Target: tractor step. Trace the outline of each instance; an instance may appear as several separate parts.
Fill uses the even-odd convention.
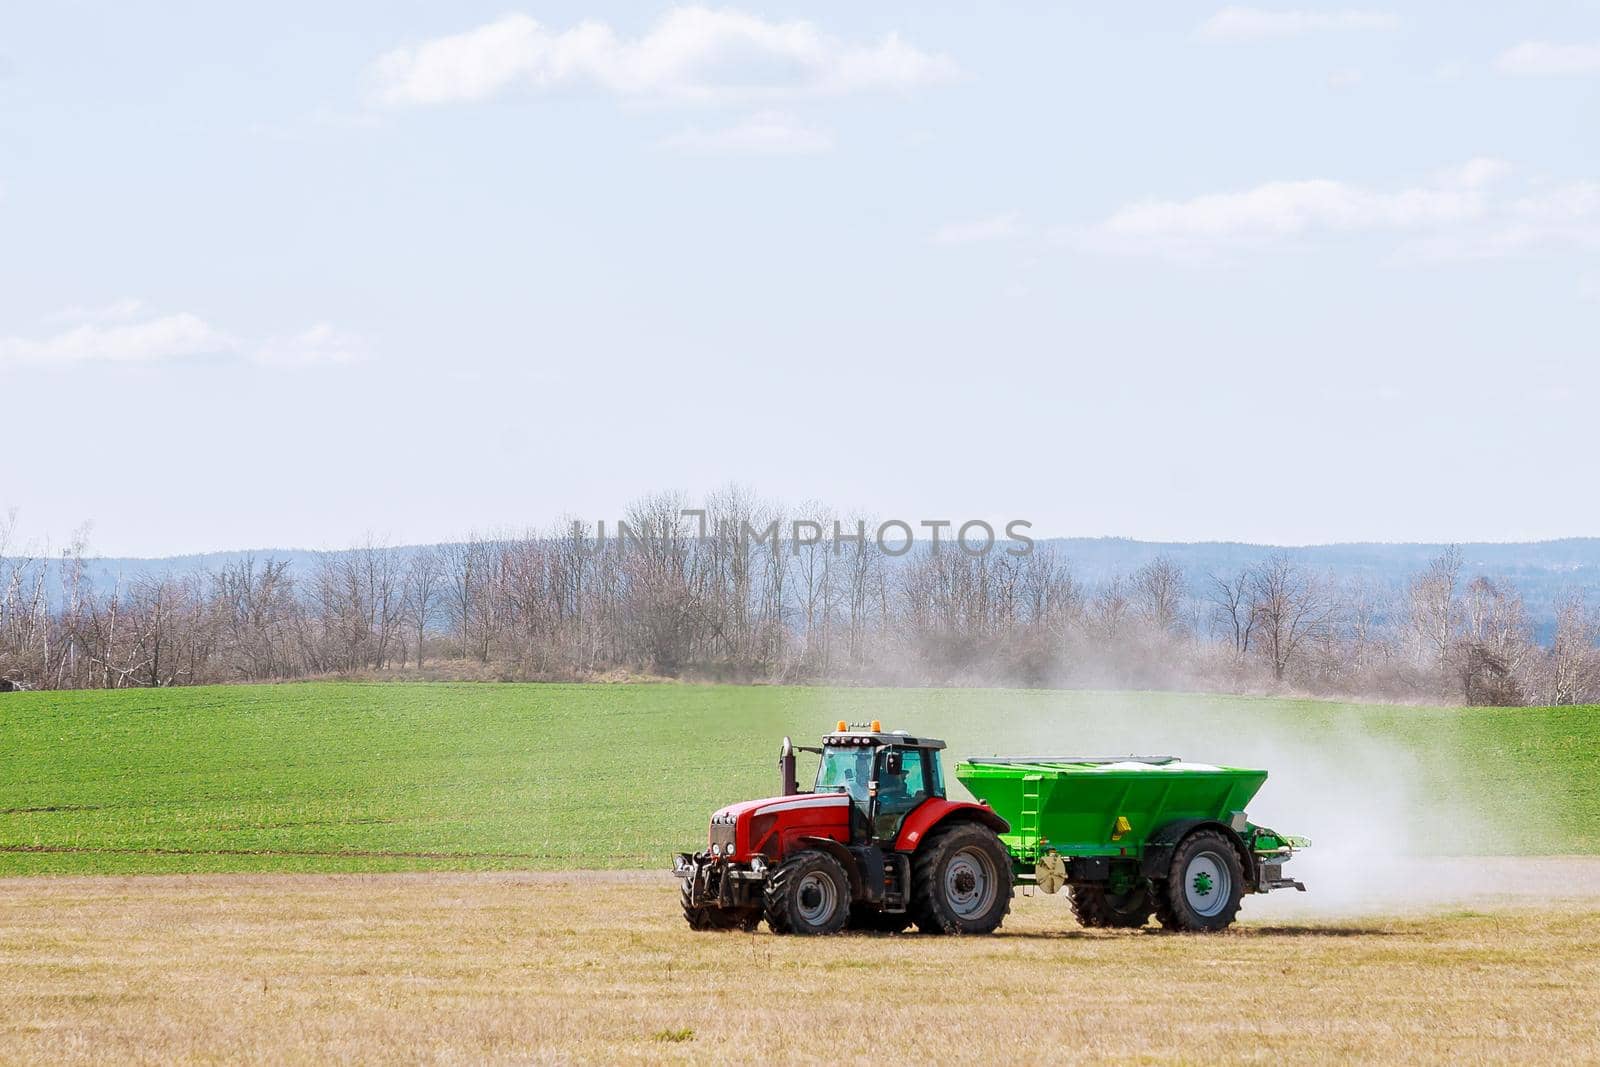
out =
[[[884,913],[903,914],[908,910],[911,867],[909,856],[898,853],[891,853],[885,857],[885,890],[881,907]],[[888,888],[892,882],[894,889]]]

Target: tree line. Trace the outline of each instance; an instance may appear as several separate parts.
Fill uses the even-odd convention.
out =
[[[34,688],[121,688],[332,677],[444,677],[555,680],[650,676],[709,680],[1196,689],[1238,692],[1283,692],[1475,704],[1567,704],[1600,701],[1600,620],[1578,589],[1561,599],[1549,640],[1538,642],[1515,584],[1485,576],[1465,577],[1461,552],[1451,548],[1400,587],[1334,577],[1272,552],[1233,572],[1191,576],[1165,557],[1106,581],[1083,583],[1049,546],[976,554],[922,544],[904,556],[888,557],[870,539],[832,536],[861,523],[808,523],[827,532],[804,540],[747,533],[782,528],[781,509],[730,488],[693,510],[676,494],[653,495],[628,508],[623,539],[575,523],[513,536],[478,536],[436,547],[398,548],[374,542],[320,556],[309,571],[269,555],[181,573],[145,574],[98,589],[89,579],[83,543],[49,558],[8,552],[10,525],[0,524],[0,684]]]

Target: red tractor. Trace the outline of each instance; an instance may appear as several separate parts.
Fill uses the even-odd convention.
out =
[[[939,753],[944,741],[883,730],[878,722],[859,729],[840,722],[819,748],[799,747],[821,757],[814,786],[808,793],[797,788],[796,747],[785,737],[779,761],[783,784],[782,796],[727,805],[711,816],[707,849],[696,854],[678,854],[673,869],[682,880],[681,899],[686,922],[695,930],[753,930],[764,918],[774,933],[829,934],[846,928],[899,933],[914,923],[924,933],[989,933],[999,927],[1010,908],[1013,863],[999,836],[1009,825],[985,804],[947,800]]]

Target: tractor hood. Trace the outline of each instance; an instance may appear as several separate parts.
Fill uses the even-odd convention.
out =
[[[775,857],[781,853],[782,841],[796,835],[820,836],[849,841],[850,799],[844,792],[779,796],[727,805],[715,812],[710,819],[709,841],[713,854],[730,855],[742,861],[760,851]]]
[[[712,823],[736,823],[748,816],[775,814],[783,812],[833,808],[846,809],[850,803],[849,797],[843,793],[823,793],[819,794],[800,794],[773,797],[730,804],[714,812],[711,818]]]

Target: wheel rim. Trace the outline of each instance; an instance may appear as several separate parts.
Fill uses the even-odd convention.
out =
[[[801,879],[796,889],[797,909],[801,918],[809,925],[820,925],[828,920],[836,909],[838,896],[836,887],[831,879],[818,872],[810,872]]]
[[[997,890],[997,880],[992,859],[984,853],[973,849],[964,849],[952,857],[946,869],[944,881],[946,899],[952,911],[959,917],[966,918],[985,913],[993,904]]]
[[[1197,914],[1204,917],[1214,916],[1224,910],[1231,898],[1232,882],[1231,872],[1223,857],[1212,851],[1197,852],[1189,861],[1184,872],[1184,890],[1188,905]]]

